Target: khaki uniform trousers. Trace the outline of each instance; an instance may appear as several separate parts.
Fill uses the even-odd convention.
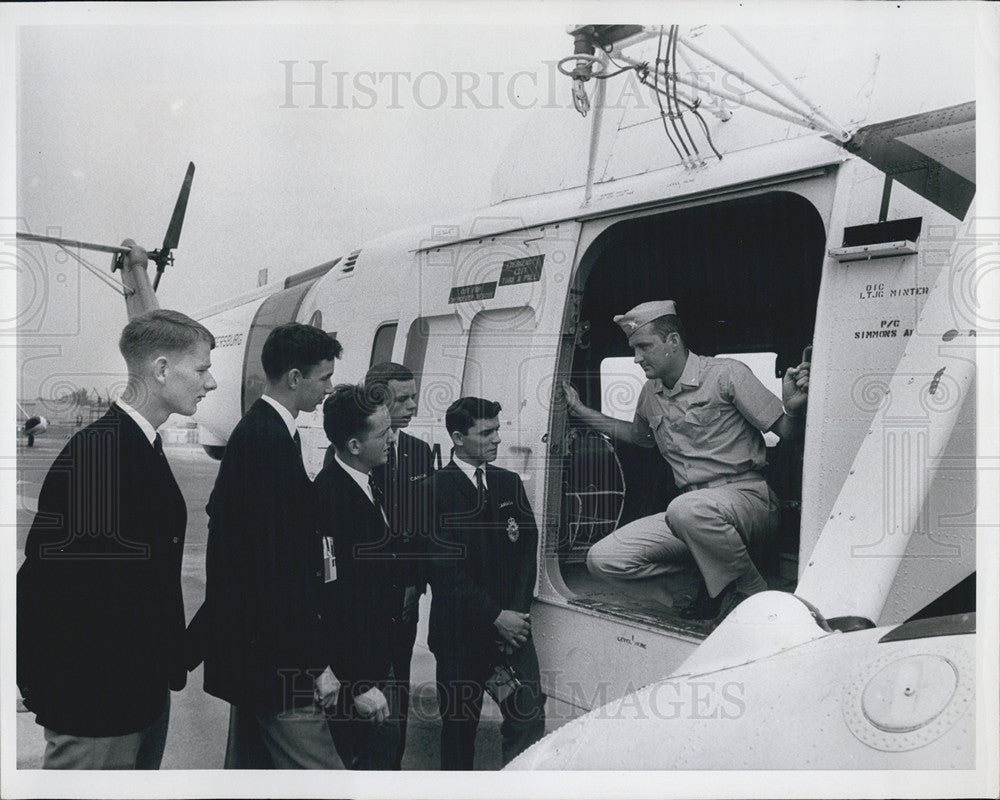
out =
[[[594,576],[616,584],[675,576],[689,572],[693,561],[701,573],[711,597],[716,597],[732,580],[741,579],[758,588],[764,583],[750,557],[747,545],[759,540],[778,525],[780,511],[777,499],[761,475],[751,477],[718,486],[685,492],[671,502],[665,512],[638,519],[614,531],[591,547],[587,556],[587,568]]]

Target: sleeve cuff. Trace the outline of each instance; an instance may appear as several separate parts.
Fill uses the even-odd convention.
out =
[[[489,607],[487,611],[484,614],[484,619],[486,627],[492,629],[497,618],[503,610],[502,608],[497,605]]]

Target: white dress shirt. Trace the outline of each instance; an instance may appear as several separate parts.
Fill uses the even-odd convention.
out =
[[[457,457],[453,457],[453,461],[469,479],[473,485],[478,487],[475,474],[477,468]],[[489,489],[486,477],[485,463],[478,468],[482,470],[482,482],[485,489]]]
[[[119,399],[115,401],[116,405],[136,422],[149,441],[150,445],[154,445],[157,433],[149,421],[137,411],[123,400]]]
[[[381,505],[376,502],[372,493],[370,483],[370,475],[362,472],[350,466],[343,461],[335,451],[334,458],[337,462],[345,471],[359,486],[368,498],[379,510],[388,526],[388,521],[385,510]]]
[[[334,456],[336,461],[344,470],[358,485],[373,504],[376,504],[370,486],[368,474],[363,473],[347,464],[342,460],[335,451]]]
[[[264,393],[261,398],[270,404],[277,411],[288,428],[290,436],[294,439],[297,429],[295,419],[287,408],[277,401]]]

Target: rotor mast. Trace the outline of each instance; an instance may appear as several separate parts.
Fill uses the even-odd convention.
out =
[[[725,123],[733,114],[719,105],[721,101],[757,111],[828,136],[842,146],[851,141],[852,133],[829,116],[755,46],[732,27],[722,27],[759,66],[764,69],[784,92],[780,92],[763,80],[754,77],[679,32],[679,26],[601,25],[570,26],[567,31],[574,38],[574,53],[559,60],[558,70],[573,80],[573,98],[576,109],[585,117],[592,106],[586,91],[586,83],[593,80],[596,85],[584,206],[588,205],[592,195],[603,105],[604,82],[624,72],[634,71],[642,84],[653,90],[658,100],[666,137],[673,145],[685,169],[697,169],[707,165],[695,141],[702,138],[720,160],[722,156],[712,142],[708,127],[698,112],[708,110]],[[745,84],[747,91],[734,90],[720,81],[706,82],[692,66],[693,55]],[[658,37],[656,60],[644,60],[625,55],[624,49]],[[704,137],[693,137],[685,120],[694,117],[698,122]],[[698,94],[704,94],[715,106],[702,106]],[[686,68],[686,73],[678,70],[678,59]],[[692,90],[693,94],[679,90],[680,85]],[[618,70],[609,73],[609,62]]]

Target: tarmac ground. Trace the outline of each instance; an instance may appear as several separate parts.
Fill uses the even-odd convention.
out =
[[[162,765],[163,769],[215,769],[223,767],[229,715],[228,704],[202,691],[202,667],[190,673],[186,689],[172,694],[169,732]],[[163,447],[187,504],[188,520],[182,577],[186,614],[189,621],[203,600],[205,587],[205,553],[208,519],[204,510],[216,478],[218,463],[205,454],[201,446],[188,444],[170,445]],[[421,599],[417,640],[414,650],[411,675],[412,695],[403,770],[434,770],[438,768],[440,726],[434,682],[435,661],[426,643],[430,596],[426,593]],[[36,438],[33,447],[27,448],[23,439],[19,439],[17,449],[18,506],[17,511],[18,565],[23,561],[24,543],[36,509],[38,493],[44,476],[68,436],[55,432]],[[495,770],[501,768],[499,709],[487,698],[476,741],[475,770]],[[35,723],[34,715],[20,707],[17,716],[17,768],[24,769],[40,768],[45,746],[42,728]],[[556,720],[560,715],[548,713],[549,720]],[[548,731],[558,726],[550,721]]]

